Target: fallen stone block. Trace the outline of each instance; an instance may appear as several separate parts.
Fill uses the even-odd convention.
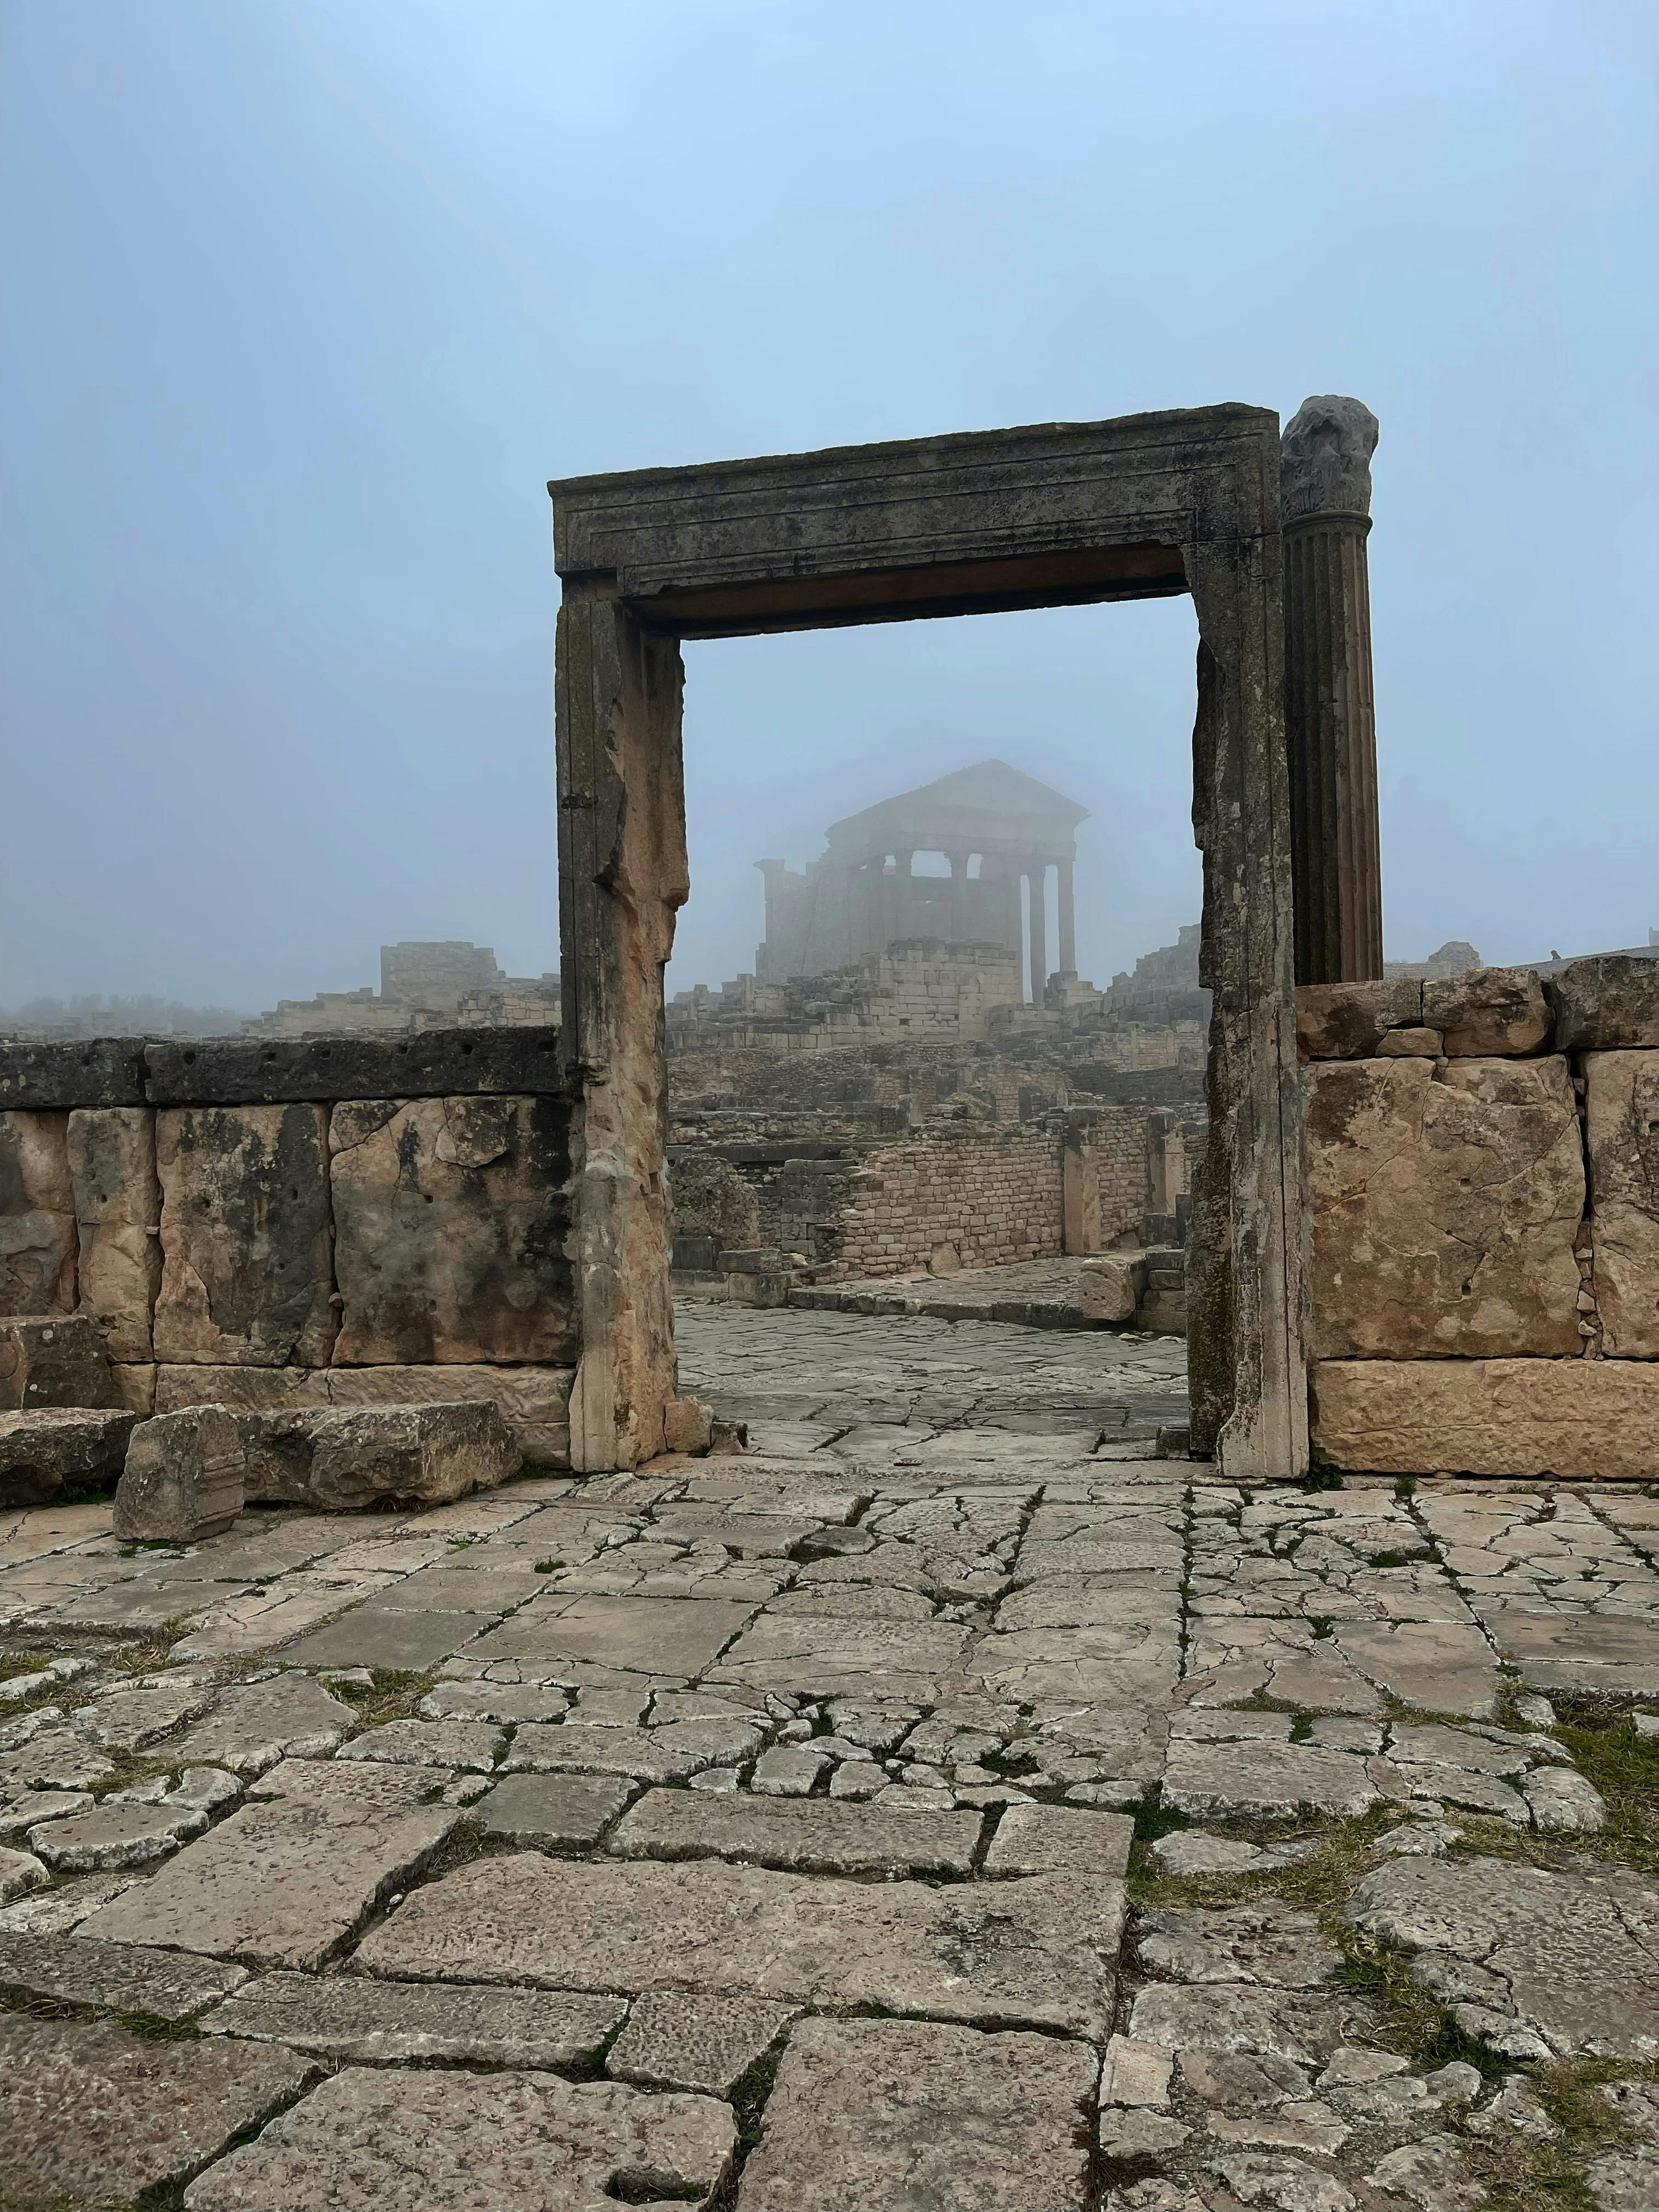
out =
[[[113,1486],[122,1473],[129,1438],[138,1416],[126,1412],[45,1408],[37,1411],[0,1413],[0,1506],[31,1506],[45,1504],[58,1497],[66,1486]]]
[[[155,1370],[155,1410],[163,1412],[210,1400],[237,1412],[271,1413],[489,1400],[497,1404],[528,1465],[563,1469],[569,1462],[568,1402],[573,1370],[538,1365],[496,1366],[467,1364],[311,1369],[179,1364]]]
[[[113,1531],[122,1539],[192,1543],[225,1530],[243,1509],[245,1453],[236,1419],[221,1407],[206,1405],[139,1422],[133,1431],[114,1501]]]
[[[239,1414],[235,1417],[246,1456],[246,1495],[255,1502],[297,1504],[324,1510],[354,1510],[375,1503],[440,1504],[500,1484],[518,1472],[523,1457],[497,1406],[490,1400]]]
[[[0,1411],[30,1411],[46,1407],[119,1408],[123,1403],[98,1326],[86,1315],[13,1316],[0,1322]]]
[[[111,2022],[88,2024],[13,2016],[0,2021],[0,2167],[9,2196],[21,2205],[129,2204],[185,2184],[227,2147],[300,2092],[316,2069],[288,2052],[253,2045],[140,2036]]]
[[[154,1109],[141,1105],[76,1109],[68,1117],[67,1149],[77,1222],[79,1298],[82,1308],[94,1317],[113,1361],[146,1363],[153,1360],[153,1315],[161,1281],[161,1189],[156,1170]]]
[[[335,2075],[193,2185],[185,2196],[187,2212],[295,2212],[297,2206],[350,2205],[386,2212],[429,2212],[433,2207],[468,2203],[507,2209],[707,2201],[729,2169],[737,2140],[731,2109],[708,2098],[648,2094],[611,2082],[572,2083],[543,2072],[399,2071],[351,2066]]]
[[[1089,1320],[1109,1323],[1132,1321],[1147,1285],[1145,1259],[1132,1256],[1099,1255],[1085,1260],[1079,1273],[1078,1294],[1080,1310]]]
[[[1329,1462],[1339,1468],[1379,1474],[1502,1475],[1651,1480],[1659,1463],[1659,1362],[1602,1359],[1326,1359],[1309,1367],[1311,1436]]]
[[[700,1455],[710,1449],[714,1422],[713,1408],[694,1397],[672,1400],[665,1410],[665,1450]]]

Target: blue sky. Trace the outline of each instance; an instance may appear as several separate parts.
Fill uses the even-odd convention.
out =
[[[1354,392],[1382,417],[1371,549],[1389,951],[1409,958],[1460,935],[1497,960],[1639,941],[1659,922],[1659,788],[1652,656],[1658,588],[1656,13],[1618,0],[1011,5],[564,4],[554,0],[8,0],[0,11],[0,672],[6,836],[0,882],[0,1004],[41,992],[149,991],[244,1006],[374,981],[383,937],[473,937],[519,973],[556,965],[549,476],[1240,398],[1290,413],[1309,392]],[[810,856],[828,819],[988,753],[1039,773],[1091,807],[1079,875],[1079,964],[1102,981],[1197,914],[1189,823],[1192,613],[1179,601],[690,647],[686,737],[694,881],[672,987],[748,967],[761,915],[757,855]]]

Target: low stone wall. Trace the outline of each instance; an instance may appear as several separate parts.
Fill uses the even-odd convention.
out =
[[[568,1463],[569,1382],[578,1348],[568,1238],[571,1104],[561,1087],[555,1030],[520,1029],[374,1037],[0,1046],[0,1314],[91,1313],[103,1333],[125,1404],[143,1413],[210,1401],[255,1409],[487,1397],[498,1402],[531,1460]]]
[[[1337,1467],[1379,1472],[1659,1477],[1659,962],[1613,955],[1572,964],[1543,984],[1528,971],[1480,969],[1443,981],[1411,980],[1298,990],[1310,1231],[1310,1388],[1314,1444]]]

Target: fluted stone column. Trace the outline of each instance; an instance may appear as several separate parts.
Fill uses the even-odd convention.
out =
[[[1031,988],[1031,1003],[1039,1008],[1043,1005],[1048,969],[1046,932],[1046,860],[1035,855],[1028,866]]]
[[[1285,703],[1291,796],[1297,981],[1319,983],[1380,979],[1383,974],[1376,763],[1366,540],[1370,531],[1370,459],[1379,434],[1376,417],[1351,397],[1324,396],[1307,398],[1284,433],[1281,453],[1281,505],[1285,592]]]
[[[952,942],[963,942],[970,934],[967,923],[968,873],[971,855],[968,851],[952,850],[946,855],[951,869],[951,889],[949,908],[949,936]]]
[[[1073,976],[1076,972],[1074,908],[1074,864],[1069,857],[1057,861],[1059,953],[1059,969]]]

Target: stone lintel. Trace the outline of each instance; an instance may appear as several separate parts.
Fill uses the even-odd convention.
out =
[[[557,1026],[536,1024],[487,1029],[446,1029],[387,1035],[337,1034],[313,1038],[221,1037],[157,1040],[113,1038],[44,1043],[0,1042],[0,1108],[35,1111],[113,1105],[256,1104],[477,1094],[562,1094],[566,1087]]]

